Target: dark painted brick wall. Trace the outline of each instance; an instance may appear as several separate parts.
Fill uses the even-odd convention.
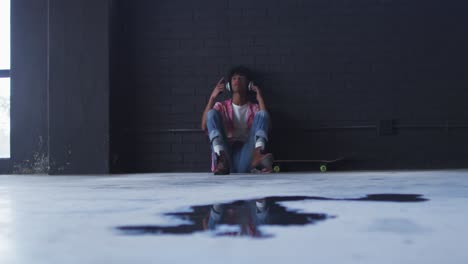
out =
[[[86,174],[109,173],[109,71],[110,1],[99,1],[83,0],[70,2],[55,0],[14,0],[11,7],[12,56],[11,75],[11,130],[12,168],[8,172],[27,174],[35,173],[46,174]]]
[[[342,168],[355,169],[384,169],[468,167],[468,109],[465,102],[468,97],[468,38],[466,32],[468,4],[464,1],[321,0],[313,1],[249,1],[245,0],[191,1],[187,0],[155,1],[144,0],[136,1],[114,1],[113,12],[111,70],[111,167],[115,172],[184,171],[208,171],[210,152],[207,139],[202,132],[167,132],[171,129],[197,129],[208,97],[217,80],[233,65],[244,64],[257,72],[256,80],[264,90],[265,99],[273,119],[271,149],[277,158],[329,158],[344,156],[353,159]],[[378,135],[378,125],[381,120],[392,120],[396,126],[393,135]]]
[[[11,157],[13,173],[48,173],[48,148],[49,144],[48,131],[48,115],[47,110],[48,106],[47,65],[48,21],[47,17],[48,9],[48,0],[16,0],[11,2]]]
[[[48,91],[49,99],[49,144],[50,174],[93,174],[109,172],[109,26],[109,1],[94,1],[86,0],[69,2],[58,0],[49,0],[49,87]]]

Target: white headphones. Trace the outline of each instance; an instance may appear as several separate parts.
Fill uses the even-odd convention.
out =
[[[227,83],[226,81],[225,87],[227,91],[232,92],[230,82],[229,80]],[[250,81],[247,87],[248,87],[248,92],[251,92],[252,90],[253,85],[254,85],[252,81]]]

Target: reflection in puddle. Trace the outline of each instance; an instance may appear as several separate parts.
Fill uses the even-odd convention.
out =
[[[160,226],[154,225],[132,226],[121,226],[116,228],[127,235],[160,234],[191,234],[197,232],[210,231],[216,236],[249,236],[259,238],[271,237],[271,235],[262,233],[258,228],[263,225],[269,225],[284,226],[313,224],[317,222],[326,220],[336,217],[321,213],[303,213],[296,210],[289,210],[284,207],[278,202],[313,200],[350,201],[404,202],[417,202],[428,201],[417,194],[372,194],[362,198],[341,199],[307,196],[268,197],[260,199],[250,200],[241,200],[228,203],[210,205],[192,206],[192,212],[178,212],[165,214],[191,223],[174,226]]]

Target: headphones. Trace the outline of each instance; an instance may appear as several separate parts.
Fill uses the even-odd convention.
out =
[[[232,92],[231,87],[230,81],[231,83],[230,79],[227,83],[226,81],[225,87],[228,92]],[[252,88],[254,84],[253,85],[253,81],[250,81],[248,84],[247,88],[248,92],[252,92]]]

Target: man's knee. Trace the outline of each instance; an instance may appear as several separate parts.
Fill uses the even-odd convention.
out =
[[[268,122],[269,118],[270,118],[268,112],[264,110],[258,110],[260,111],[256,112],[255,117],[256,120],[261,122],[263,121],[264,122]]]
[[[217,110],[213,109],[209,110],[207,113],[207,117],[206,115],[207,120],[212,120],[218,117],[219,113]]]
[[[260,111],[256,112],[255,116],[257,117],[258,116],[260,118],[269,118],[269,115],[267,111],[263,110],[258,110]]]

